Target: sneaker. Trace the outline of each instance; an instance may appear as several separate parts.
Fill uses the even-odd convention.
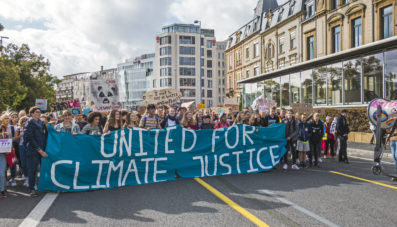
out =
[[[392,177],[391,180],[393,182],[397,181],[397,177]]]
[[[323,161],[319,156],[318,161],[318,162],[322,163]]]
[[[288,169],[288,165],[286,164],[284,164],[283,167],[284,170],[287,170]]]
[[[5,191],[1,191],[0,196],[0,198],[6,198],[7,196]]]
[[[35,197],[39,196],[36,190],[32,190],[30,193],[30,197]]]
[[[37,192],[38,189],[38,185],[36,183],[34,187]]]
[[[28,179],[26,177],[23,184],[23,186],[28,187],[29,186],[28,181]]]
[[[13,187],[16,187],[17,185],[17,184],[14,179],[12,179],[9,181],[9,185]]]
[[[293,164],[291,168],[295,170],[299,170],[300,168],[295,164]]]

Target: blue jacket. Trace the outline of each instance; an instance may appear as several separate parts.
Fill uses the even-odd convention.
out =
[[[312,134],[312,132],[310,124],[308,122],[304,123],[303,122],[299,122],[298,129],[299,127],[299,133],[298,140],[304,141],[308,141],[310,138]]]
[[[37,121],[36,121],[32,118],[30,118],[26,123],[24,129],[23,140],[24,140],[23,144],[26,150],[26,154],[39,154],[37,153],[41,148],[41,150],[45,150],[46,141],[45,134],[46,125],[41,120]]]

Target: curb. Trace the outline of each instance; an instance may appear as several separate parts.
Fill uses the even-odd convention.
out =
[[[348,148],[347,150],[348,154],[364,155],[369,156],[370,156],[372,159],[374,155],[374,151],[363,150],[363,149]],[[385,151],[383,155],[384,158],[388,158],[392,159],[393,158],[391,153],[390,149],[389,149]]]

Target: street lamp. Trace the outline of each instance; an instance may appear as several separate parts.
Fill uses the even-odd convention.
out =
[[[200,56],[200,65],[199,69],[200,77],[199,82],[200,80],[199,93],[199,100],[200,104],[204,104],[202,102],[202,89],[203,85],[202,83],[201,66],[201,54]],[[199,35],[200,41],[201,39],[201,22],[200,20],[196,20],[195,19],[194,24],[199,24],[199,31],[200,31]],[[202,41],[197,42],[200,43],[200,46]],[[201,46],[200,47],[201,50]]]

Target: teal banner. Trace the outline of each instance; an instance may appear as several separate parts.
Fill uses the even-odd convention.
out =
[[[257,127],[246,125],[235,125],[229,128],[201,130],[197,131],[183,128],[178,125],[160,130],[148,130],[137,128],[131,128],[115,131],[107,135],[74,135],[62,132],[58,133],[50,126],[46,150],[48,157],[42,158],[39,185],[39,190],[62,191],[78,191],[104,189],[132,185],[137,185],[171,180],[175,180],[176,174],[183,178],[203,177],[236,174],[256,173],[272,169],[286,152],[285,124],[278,124],[267,127]]]

